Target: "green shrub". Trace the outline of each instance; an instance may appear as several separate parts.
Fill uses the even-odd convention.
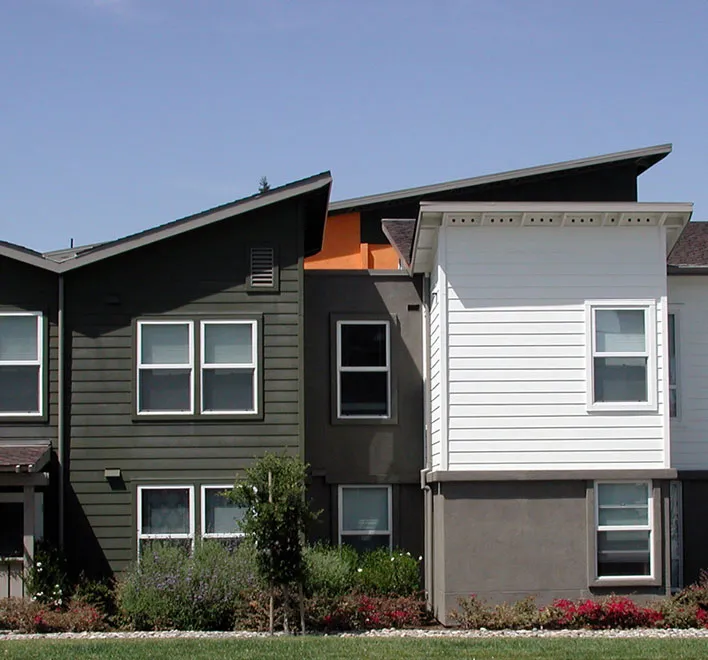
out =
[[[154,544],[142,554],[140,563],[131,565],[117,585],[117,600],[122,618],[129,626],[139,629],[163,629],[167,628],[228,630],[233,627],[237,615],[251,599],[251,594],[258,589],[253,548],[245,542],[231,553],[217,541],[208,540],[198,544],[191,556],[182,548],[166,544]]]
[[[114,615],[116,610],[115,595],[115,584],[113,580],[91,580],[82,573],[74,588],[73,597],[73,601],[96,607],[98,609],[106,615]]]
[[[390,552],[383,548],[362,555],[360,559],[361,564],[357,571],[357,587],[360,592],[372,596],[376,595],[385,596],[412,596],[420,591],[420,561],[407,552],[399,551]]]
[[[39,603],[60,607],[66,604],[71,594],[71,585],[68,577],[67,564],[64,554],[47,542],[39,542],[35,550],[34,560],[28,569],[25,578],[25,590],[33,600]]]
[[[308,596],[316,595],[326,597],[335,597],[350,593],[355,587],[356,581],[358,558],[357,552],[348,546],[336,547],[317,545],[305,549],[304,557],[305,563],[305,591]]]

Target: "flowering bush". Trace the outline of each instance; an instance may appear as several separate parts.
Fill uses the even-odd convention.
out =
[[[60,607],[66,603],[71,592],[65,557],[61,552],[47,543],[39,543],[36,549],[33,562],[27,571],[25,578],[25,588],[31,599],[39,603]]]
[[[76,601],[70,601],[65,609],[59,608],[29,599],[0,599],[0,629],[7,629],[24,633],[69,632],[91,632],[105,630],[107,626],[103,614],[97,607]]]
[[[411,596],[420,592],[420,564],[421,558],[415,559],[410,552],[396,551],[391,553],[388,549],[382,548],[362,555],[360,560],[361,564],[356,574],[356,588],[362,593],[370,595],[391,596]]]
[[[429,621],[424,602],[416,598],[405,597],[368,596],[360,594],[353,594],[334,599],[309,599],[306,613],[310,628],[327,632],[334,631],[362,630],[388,628],[417,627]]]

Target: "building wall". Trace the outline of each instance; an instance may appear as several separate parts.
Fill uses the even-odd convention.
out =
[[[69,364],[72,368],[70,438],[71,484],[67,514],[69,551],[94,571],[120,570],[136,556],[136,490],[138,485],[195,485],[196,529],[199,534],[200,484],[232,484],[238,473],[267,451],[301,453],[302,255],[302,230],[298,201],[293,200],[197,230],[73,271],[66,276],[66,310],[70,342]],[[233,314],[262,315],[263,418],[258,420],[163,418],[151,419],[134,417],[135,319],[147,316],[181,317],[201,314],[210,317]],[[246,283],[251,244],[274,243],[278,252],[280,292],[248,293]],[[103,477],[105,468],[120,468],[123,480],[109,482]]]
[[[701,276],[670,276],[668,280],[669,302],[670,310],[675,313],[678,321],[676,328],[678,393],[678,417],[671,420],[671,464],[676,468],[692,470],[708,469],[708,349],[705,332],[708,321],[708,279]]]
[[[682,479],[683,503],[683,518],[682,522],[683,536],[683,581],[686,586],[699,580],[702,571],[708,570],[708,525],[706,525],[706,503],[708,499],[708,473],[704,473],[701,477]]]
[[[433,270],[430,282],[431,289],[430,312],[430,398],[431,448],[431,469],[441,469],[443,454],[443,406],[445,408],[443,392],[443,380],[447,381],[443,366],[443,345],[446,341],[441,330],[441,318],[443,313],[438,275],[438,267]]]
[[[307,271],[305,281],[305,457],[311,468],[314,483],[309,492],[317,508],[326,510],[319,523],[313,526],[313,537],[337,541],[337,488],[340,484],[392,484],[394,544],[419,553],[422,549],[423,513],[420,473],[424,459],[422,352],[423,325],[421,292],[422,280],[410,278],[402,272],[342,271],[315,272]],[[392,418],[387,420],[338,420],[334,406],[336,394],[335,322],[337,318],[389,320],[391,336]]]
[[[449,418],[449,469],[472,470],[529,469],[657,468],[665,466],[668,412],[665,416],[664,319],[666,308],[665,239],[662,228],[550,228],[442,227],[438,255],[447,275],[447,328],[440,326],[441,337],[448,336]],[[636,299],[656,301],[658,412],[628,413],[587,411],[587,391],[585,302],[592,300],[631,300]]]

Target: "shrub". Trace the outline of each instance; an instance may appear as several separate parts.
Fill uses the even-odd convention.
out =
[[[326,597],[336,597],[349,593],[355,588],[356,582],[358,555],[353,549],[347,546],[337,547],[332,547],[324,545],[317,545],[305,549],[304,557],[305,563],[305,593],[309,596],[316,595]]]
[[[256,576],[253,548],[245,542],[231,553],[217,541],[208,540],[198,544],[191,556],[181,548],[167,544],[155,544],[143,553],[140,563],[130,567],[117,585],[117,599],[121,615],[125,623],[137,629],[160,629],[171,628],[204,630],[208,629],[227,630],[233,627],[236,617],[243,609],[243,604],[251,601],[253,592],[259,588]]]
[[[40,602],[23,599],[2,599],[0,603],[0,629],[7,629],[23,633],[72,632],[90,632],[101,631],[107,628],[104,616],[98,608],[81,602],[70,601],[65,609],[56,608]]]
[[[28,569],[25,578],[25,587],[28,594],[33,600],[43,604],[50,604],[56,607],[63,606],[71,594],[70,583],[67,570],[67,562],[62,552],[45,542],[39,542],[35,551],[34,560]]]
[[[429,621],[423,601],[410,597],[395,597],[379,596],[373,597],[360,594],[352,594],[343,597],[326,599],[316,597],[308,601],[307,616],[308,624],[311,628],[325,632],[390,628],[417,627]]]
[[[357,571],[357,587],[360,592],[370,595],[387,596],[411,596],[420,592],[420,561],[413,557],[408,552],[398,551],[391,552],[383,548],[362,555],[360,567]]]
[[[116,610],[115,595],[115,584],[113,580],[90,580],[83,573],[74,587],[73,599],[75,602],[93,606],[97,608],[106,615],[114,615]]]

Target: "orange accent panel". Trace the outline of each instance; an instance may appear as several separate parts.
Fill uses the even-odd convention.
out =
[[[359,212],[328,217],[325,226],[323,249],[317,254],[307,258],[305,264],[305,269],[362,269],[362,260],[360,242],[360,219]]]
[[[369,245],[369,269],[397,270],[399,267],[399,258],[395,249],[389,245]]]

